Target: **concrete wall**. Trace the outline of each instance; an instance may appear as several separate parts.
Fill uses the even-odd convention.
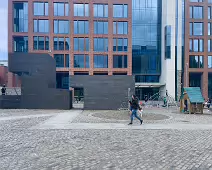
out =
[[[177,23],[177,45],[176,43],[177,47],[177,69],[176,67],[177,73],[177,98],[179,101],[182,91],[181,92],[182,88],[182,67],[183,67],[182,63],[183,59],[182,54],[182,49],[183,41],[184,41],[182,36],[183,32],[182,27],[183,29],[183,24],[184,24],[182,19],[183,15],[183,11],[182,7],[183,3],[183,0],[177,0],[178,9],[177,14],[178,18]]]
[[[160,90],[164,90],[164,94],[166,89],[168,92],[174,99],[175,95],[175,48],[176,42],[175,44],[176,25],[176,18],[175,20],[176,14],[176,0],[162,0],[162,20],[161,47],[161,74],[160,81],[162,84],[166,84],[167,85]],[[165,27],[168,25],[172,26],[171,27],[171,59],[166,59],[165,56]]]
[[[102,76],[79,76],[75,75],[77,76],[70,76],[70,87],[74,88],[77,87],[83,87],[84,89],[84,109],[89,110],[104,110],[108,109],[115,110],[121,107],[121,104],[128,101],[128,88],[132,89],[131,90],[131,95],[134,93],[135,89],[135,81],[133,76]]]

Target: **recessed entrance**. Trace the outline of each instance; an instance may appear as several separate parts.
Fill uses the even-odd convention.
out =
[[[73,108],[82,109],[84,108],[84,88],[80,87],[76,87],[74,88],[73,101]]]
[[[155,94],[159,92],[159,88],[141,88],[139,87],[135,89],[135,93],[137,97],[141,100],[145,100],[145,96],[147,95],[148,99]]]

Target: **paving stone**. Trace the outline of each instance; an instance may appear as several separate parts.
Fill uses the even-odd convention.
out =
[[[36,169],[47,170],[59,169],[70,170],[74,169],[79,170],[89,169],[93,170],[106,169],[112,170],[135,169],[171,170],[180,169],[211,169],[212,164],[212,131],[210,130],[182,130],[172,130],[168,129],[164,130],[120,130],[122,129],[102,130],[98,129],[94,130],[82,129],[84,130],[44,130],[32,129],[30,128],[44,123],[48,120],[52,120],[52,116],[48,116],[51,111],[44,111],[34,112],[27,111],[28,115],[35,114],[47,114],[43,117],[35,117],[23,118],[12,120],[0,121],[0,170],[18,170],[23,169],[32,170]],[[212,121],[212,115],[185,115],[162,111],[149,110],[147,111],[156,114],[164,114],[172,118],[167,120],[153,120],[151,123],[170,123],[185,120],[192,123],[196,122],[209,125]],[[17,115],[14,110],[7,113],[4,110],[4,117],[11,117],[19,115],[23,117],[24,113],[18,111]],[[111,121],[107,119],[95,118],[91,115],[82,113],[82,115],[91,119],[91,124],[94,120],[102,121],[106,123]]]

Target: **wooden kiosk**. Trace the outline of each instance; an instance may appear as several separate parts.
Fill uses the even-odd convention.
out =
[[[201,91],[199,87],[188,87],[183,89],[183,92],[181,96],[180,103],[180,112],[182,112],[191,114],[199,113],[203,114],[203,107],[204,99],[202,95]]]

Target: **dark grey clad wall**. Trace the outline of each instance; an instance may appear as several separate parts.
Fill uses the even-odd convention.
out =
[[[21,96],[17,95],[13,96],[12,95],[8,95],[4,96],[0,95],[0,108],[7,109],[20,109],[20,106]]]
[[[122,103],[127,101],[128,99],[128,88],[132,89],[131,90],[131,94],[134,92],[135,88],[135,84],[134,77],[132,76],[126,76],[122,75],[118,76],[119,75],[113,76],[96,76],[76,75],[74,76],[70,76],[70,86],[74,88],[75,87],[83,87],[84,89],[84,109],[91,110],[93,109],[98,110],[110,109],[113,110],[120,108]]]
[[[19,75],[21,79],[21,91],[22,93],[20,97],[14,96],[1,96],[0,101],[0,108],[16,108],[19,106],[20,109],[72,109],[72,95],[70,91],[66,90],[56,89],[56,64],[54,59],[50,55],[46,54],[19,53],[13,53],[9,55],[9,71]]]

